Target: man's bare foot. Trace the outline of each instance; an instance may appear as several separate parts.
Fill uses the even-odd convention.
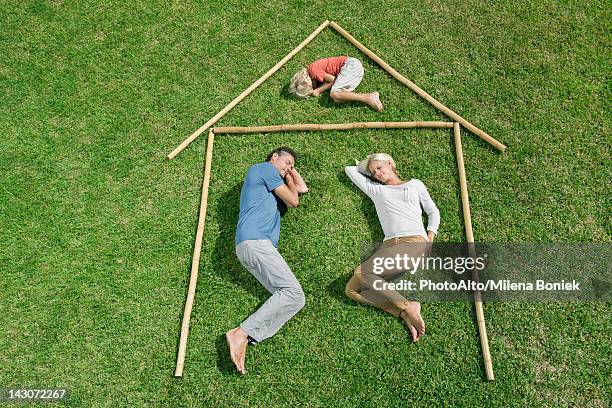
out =
[[[407,326],[412,336],[413,342],[417,342],[421,336],[425,334],[425,324],[421,316],[420,311],[420,304],[417,302],[410,302],[402,311],[399,316],[400,316]]]
[[[381,101],[380,102],[380,97],[378,92],[374,92],[369,94],[369,100],[368,104],[374,109],[379,112],[383,110],[383,105]]]
[[[230,350],[230,356],[236,367],[238,371],[242,374],[246,374],[245,363],[246,351],[248,343],[248,336],[240,327],[236,327],[226,333],[226,340]]]

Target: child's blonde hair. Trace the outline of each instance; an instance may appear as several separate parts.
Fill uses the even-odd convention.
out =
[[[303,68],[295,74],[290,82],[289,87],[289,92],[301,98],[305,98],[311,95],[313,88],[312,80],[309,75],[306,68]]]

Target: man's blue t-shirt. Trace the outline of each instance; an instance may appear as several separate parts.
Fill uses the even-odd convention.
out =
[[[274,246],[278,245],[280,233],[280,224],[281,212],[286,209],[284,203],[272,191],[285,182],[276,168],[269,162],[254,164],[250,167],[244,180],[240,198],[240,210],[235,241],[236,245],[246,240],[267,239],[271,240]]]

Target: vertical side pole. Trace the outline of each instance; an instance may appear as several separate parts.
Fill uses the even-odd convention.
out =
[[[454,122],[454,137],[459,176],[461,196],[465,227],[467,240],[470,250],[470,256],[474,256],[474,237],[472,227],[469,200],[462,148],[460,133],[460,123]],[[488,380],[494,380],[494,376],[487,335],[483,306],[480,292],[476,291],[474,295],[477,320],[478,324],[486,376]],[[477,282],[477,275],[475,279]]]
[[[211,173],[212,158],[214,138],[214,133],[211,128],[208,135],[208,140],[205,163],[205,170],[202,191],[199,218],[192,261],[191,274],[182,323],[175,374],[176,377],[182,377],[189,329],[190,319],[194,300],[197,281],[203,234],[206,216],[209,185]]]

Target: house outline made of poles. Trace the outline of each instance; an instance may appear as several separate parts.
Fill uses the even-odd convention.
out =
[[[259,133],[303,131],[318,131],[364,129],[448,128],[453,129],[466,238],[470,252],[474,251],[474,236],[472,228],[469,199],[460,132],[461,126],[483,139],[501,152],[506,151],[506,146],[472,124],[436,100],[415,84],[400,74],[336,23],[326,20],[299,45],[244,91],[172,151],[166,158],[173,159],[204,131],[208,130],[208,138],[198,224],[194,248],[189,286],[184,310],[175,372],[175,376],[182,377],[185,363],[186,349],[190,318],[194,302],[207,206],[209,185],[211,176],[213,146],[215,134]],[[379,65],[392,76],[405,85],[450,118],[453,122],[429,122],[425,121],[409,122],[366,122],[331,124],[288,124],[248,127],[210,127],[277,71],[289,60],[300,51],[329,25]],[[483,304],[480,292],[475,291],[474,299],[485,373],[488,380],[493,380],[494,376],[485,323]]]

